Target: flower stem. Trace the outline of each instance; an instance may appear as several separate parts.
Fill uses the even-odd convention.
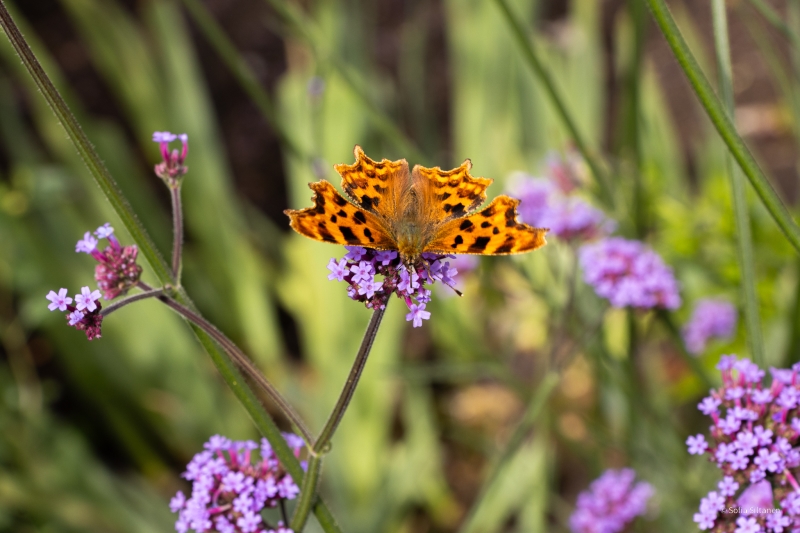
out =
[[[160,288],[158,289],[153,289],[149,288],[146,291],[132,295],[117,301],[107,307],[103,308],[100,312],[101,315],[106,316],[119,309],[131,303],[148,298],[157,297],[163,294],[164,290]]]
[[[366,331],[347,380],[341,393],[336,405],[319,436],[312,446],[312,453],[317,454],[326,452],[331,439],[343,417],[352,397],[366,363],[386,308],[388,304],[388,298],[385,306],[374,310]]]
[[[261,373],[243,352],[223,333],[197,313],[168,296],[161,296],[160,300],[191,322],[199,327],[218,343],[223,349],[239,366],[272,400],[282,411],[301,434],[304,440],[310,444],[314,439],[301,418],[292,407],[265,377]]]
[[[800,253],[800,229],[745,144],[694,57],[678,28],[664,0],[646,0],[656,21],[705,110],[723,140],[745,174],[766,208],[793,247]]]
[[[683,358],[693,370],[696,375],[703,383],[705,388],[711,389],[715,386],[713,381],[703,366],[698,358],[689,354],[685,347],[681,334],[670,313],[662,309],[656,311],[658,319],[666,326],[668,331],[674,339],[676,345],[679,349],[680,353]]]
[[[179,286],[182,266],[182,258],[183,236],[184,231],[183,222],[183,216],[181,194],[181,184],[180,181],[174,186],[169,186],[172,206],[173,222],[173,242],[172,265],[172,276],[175,284]]]
[[[737,230],[737,248],[739,265],[741,272],[741,289],[744,301],[744,311],[748,342],[753,361],[761,367],[764,360],[763,345],[755,284],[755,270],[750,223],[743,178],[739,169],[734,167],[732,159],[729,154],[726,158],[726,168],[732,192],[734,213]],[[712,7],[716,57],[719,76],[719,92],[729,116],[733,116],[734,106],[731,63],[725,0],[712,0]]]
[[[537,421],[542,410],[551,394],[561,379],[557,372],[550,371],[543,378],[531,400],[527,409],[505,448],[499,457],[495,460],[490,468],[490,473],[465,519],[459,531],[463,533],[468,533],[475,528],[475,520],[484,504],[488,501],[486,497],[498,481],[502,473],[516,454]]]
[[[320,477],[322,460],[322,456],[312,453],[308,460],[308,467],[303,480],[301,491],[292,519],[290,526],[291,530],[298,533],[302,531],[305,525],[313,503],[316,498],[316,490]]]
[[[573,141],[597,180],[602,195],[609,206],[614,207],[614,196],[607,176],[599,163],[589,149],[572,116],[568,110],[552,78],[537,55],[518,16],[511,9],[506,0],[495,0],[523,53],[524,58],[540,82],[555,109],[556,113],[568,131]]]

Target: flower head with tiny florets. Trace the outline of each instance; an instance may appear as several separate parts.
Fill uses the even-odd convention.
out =
[[[631,468],[617,470],[608,470],[592,483],[589,488],[578,496],[575,510],[570,518],[570,528],[573,533],[616,533],[621,531],[636,517],[645,514],[648,501],[653,493],[652,486],[645,482],[634,483],[635,473]]]
[[[293,533],[279,521],[274,527],[266,522],[260,514],[263,509],[276,507],[282,501],[294,499],[299,493],[299,487],[280,465],[268,441],[262,438],[260,445],[253,441],[233,441],[218,435],[212,437],[204,446],[205,450],[195,455],[188,465],[183,477],[192,482],[191,496],[187,497],[180,490],[170,502],[170,511],[180,514],[175,525],[177,533],[185,533],[192,530],[198,533],[208,532],[229,533]],[[303,440],[293,434],[284,434],[285,439],[298,457],[303,447]]]
[[[579,251],[579,261],[584,273],[584,280],[593,287],[598,295],[609,300],[613,307],[656,308],[676,309],[682,303],[678,291],[678,285],[671,268],[665,265],[660,256],[640,242],[617,237],[612,237],[582,246]]]
[[[574,194],[561,188],[558,181],[542,178],[536,178],[526,175],[519,175],[513,179],[510,190],[514,196],[520,199],[519,211],[520,219],[526,223],[535,227],[549,228],[551,234],[565,241],[583,241],[606,236],[614,231],[616,224],[601,211]]]
[[[138,248],[134,245],[122,246],[114,234],[114,229],[108,222],[96,229],[93,236],[89,231],[76,245],[76,251],[86,253],[92,256],[98,263],[95,268],[95,278],[107,301],[127,292],[138,281],[143,269],[136,262],[138,254]],[[108,239],[109,245],[102,252],[97,247],[100,239]]]
[[[162,162],[155,165],[155,174],[161,178],[172,188],[177,187],[181,179],[188,171],[188,167],[184,165],[188,152],[188,135],[184,133],[176,135],[170,132],[154,132],[152,139],[154,142],[158,143],[162,157]],[[182,146],[179,152],[176,148],[170,152],[169,145],[176,140],[180,140]]]
[[[787,533],[800,527],[800,487],[796,480],[800,467],[800,452],[797,448],[800,437],[800,381],[798,377],[800,364],[788,369],[770,368],[772,379],[768,387],[764,382],[765,372],[749,360],[725,355],[717,366],[722,375],[722,387],[713,391],[697,405],[699,410],[712,419],[710,443],[702,434],[686,439],[690,454],[705,455],[722,470],[723,478],[718,487],[702,499],[694,520],[702,530],[746,532]],[[729,507],[737,507],[737,513],[723,513]]]
[[[410,312],[406,316],[406,320],[412,322],[414,327],[420,327],[423,320],[430,319],[430,312],[426,310],[426,304],[430,301],[431,291],[425,287],[440,281],[453,289],[458,271],[449,260],[455,256],[423,253],[420,262],[415,266],[404,265],[397,251],[379,251],[356,246],[346,246],[348,253],[341,259],[332,258],[327,267],[330,272],[328,280],[344,281],[348,283],[347,293],[351,299],[365,303],[366,307],[372,309],[383,308],[392,292],[405,301]]]

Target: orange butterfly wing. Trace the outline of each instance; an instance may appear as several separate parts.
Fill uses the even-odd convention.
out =
[[[373,214],[354,205],[344,198],[329,182],[322,180],[308,185],[314,192],[312,199],[314,206],[300,210],[289,209],[284,211],[290,218],[290,226],[300,234],[318,241],[347,245],[355,245],[384,250],[395,248],[394,242],[383,227],[380,219]]]

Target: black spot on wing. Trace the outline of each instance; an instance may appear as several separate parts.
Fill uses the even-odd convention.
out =
[[[492,238],[483,236],[481,237],[477,237],[474,243],[469,247],[469,251],[474,252],[483,252],[491,239]]]
[[[454,239],[454,243],[450,247],[456,249],[459,245],[463,244],[463,238],[461,235],[457,235]]]
[[[347,226],[338,226],[346,242],[356,242],[356,237],[351,228]]]
[[[348,202],[344,198],[337,194],[333,195],[333,199],[336,204],[340,206],[346,206]]]
[[[338,219],[336,215],[331,215],[330,220],[332,223],[336,223]]]
[[[495,210],[493,206],[492,207],[488,207],[479,213],[484,217],[487,218],[491,217],[495,214]]]
[[[508,235],[505,240],[504,243],[495,250],[494,253],[501,254],[509,253],[513,249],[514,245],[514,238],[510,235]]]
[[[492,233],[495,235],[499,234],[500,232],[498,228],[496,227],[494,227]]]
[[[335,242],[335,240],[332,235],[327,229],[325,226],[320,226],[318,229],[319,234],[320,238],[324,240],[324,241]]]
[[[354,222],[357,224],[365,224],[366,222],[366,217],[363,212],[359,211],[356,211],[353,215]]]
[[[461,216],[464,212],[465,208],[463,204],[455,204],[457,205],[453,206],[451,215],[454,216]]]
[[[375,241],[369,228],[365,228],[363,232],[365,237],[372,243],[376,242]]]
[[[460,225],[459,228],[460,230],[470,232],[474,230],[473,224],[469,219],[465,219]]]
[[[325,199],[322,195],[318,195],[316,199],[315,206],[315,212],[319,214],[323,214],[325,211],[324,204],[325,206]]]
[[[343,218],[347,218],[347,214],[344,210],[340,210],[337,214],[338,216]]]
[[[442,193],[439,197],[441,201],[447,200],[451,195],[451,193],[449,192],[444,192],[446,193]]]
[[[362,195],[361,200],[362,207],[367,210],[372,210],[374,206],[377,206],[379,202],[379,198],[373,198],[367,195]]]
[[[481,223],[481,228],[487,228],[491,226],[491,223],[489,221],[485,221]]]

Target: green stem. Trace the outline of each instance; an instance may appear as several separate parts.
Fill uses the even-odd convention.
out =
[[[459,531],[463,533],[468,533],[474,529],[476,517],[486,501],[486,497],[494,487],[503,472],[520,448],[538,420],[541,412],[551,394],[560,381],[560,376],[555,372],[550,371],[545,375],[530,402],[526,411],[502,453],[493,463],[490,469],[490,473],[483,485],[475,501],[471,507]]]
[[[172,273],[175,284],[179,286],[182,266],[182,251],[184,234],[183,223],[183,217],[181,195],[181,182],[179,181],[176,186],[169,186],[172,206],[173,222],[173,242],[172,265]]]
[[[321,472],[322,456],[315,454],[311,454],[308,460],[308,467],[304,477],[300,495],[290,525],[290,529],[295,532],[300,533],[305,526],[312,505],[317,496],[316,492]]]
[[[388,303],[388,298],[385,306],[374,310],[349,375],[338,400],[322,431],[312,447],[312,453],[317,454],[326,452],[331,439],[343,417],[351,400],[366,363]]]
[[[512,11],[506,0],[495,0],[511,30],[513,35],[523,54],[524,58],[542,85],[553,106],[576,146],[594,175],[599,185],[601,194],[608,205],[614,207],[614,198],[608,177],[602,169],[601,165],[590,151],[585,141],[558,90],[553,79],[537,55],[520,19]]]
[[[794,248],[800,253],[800,229],[762,171],[742,139],[738,134],[731,120],[688,47],[675,22],[664,0],[647,0],[652,13],[680,65],[712,122],[741,168],[750,181],[764,205]]]
[[[101,312],[99,313],[105,317],[122,307],[134,302],[148,298],[160,296],[164,294],[164,290],[160,288],[158,289],[149,289],[149,288],[143,292],[132,295],[117,301],[107,307],[102,308]]]
[[[738,168],[734,168],[732,158],[728,155],[726,159],[726,169],[730,182],[737,233],[737,248],[741,279],[741,289],[745,305],[744,310],[749,348],[754,361],[757,365],[762,365],[764,360],[763,345],[755,283],[756,278],[750,222],[748,213],[744,180]],[[732,75],[725,0],[712,0],[713,23],[716,57],[719,75],[719,92],[730,117],[734,115],[734,101],[732,83]]]
[[[39,89],[86,164],[90,172],[153,270],[158,280],[164,285],[171,284],[171,271],[144,228],[140,223],[97,153],[66,104],[44,71],[11,17],[4,3],[0,0],[0,25]],[[206,350],[223,378],[249,415],[260,432],[268,439],[281,463],[294,480],[302,480],[303,471],[298,460],[286,443],[278,427],[263,407],[252,390],[243,379],[230,357],[218,348],[210,336],[197,325],[190,323],[192,330]],[[341,531],[329,510],[322,500],[318,498],[313,510],[325,533],[337,533]],[[185,291],[179,289],[174,300],[188,308],[194,306]]]
[[[640,124],[641,90],[641,70],[644,47],[646,23],[646,10],[639,0],[628,0],[628,7],[634,27],[633,52],[632,62],[627,77],[628,90],[627,133],[626,139],[631,148],[633,158],[634,174],[634,186],[633,205],[636,234],[639,239],[644,239],[648,232],[649,206],[642,173],[642,154]]]

